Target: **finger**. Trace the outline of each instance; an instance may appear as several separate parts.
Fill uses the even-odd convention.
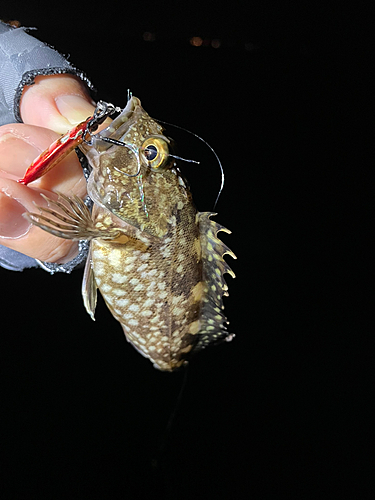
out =
[[[95,103],[89,95],[86,87],[78,78],[71,75],[64,74],[60,75],[36,76],[34,84],[25,88],[20,103],[20,111],[21,117],[24,123],[45,127],[55,131],[60,134],[65,133],[74,126],[80,123],[93,114],[95,107]],[[100,130],[108,126],[108,120],[98,129]]]
[[[53,131],[45,128],[22,124],[10,124],[0,127],[0,176],[15,180],[22,178],[27,169],[36,157],[42,152],[54,141],[60,136]],[[33,188],[43,189],[53,191],[58,191],[69,194],[71,192],[81,197],[85,196],[86,190],[86,185],[81,166],[77,157],[73,151],[53,169],[44,176],[32,183]]]
[[[68,262],[79,252],[77,243],[52,236],[27,222],[22,215],[26,211],[36,212],[34,201],[37,205],[45,206],[45,202],[40,195],[41,191],[53,198],[51,191],[60,191],[67,194],[75,193],[82,198],[86,192],[86,183],[82,173],[82,168],[74,152],[69,155],[51,171],[43,177],[32,183],[32,187],[27,187],[16,182],[18,178],[22,177],[33,159],[59,136],[51,130],[24,124],[11,124],[0,127],[0,203],[0,244],[43,261],[56,262]]]
[[[31,224],[24,218],[22,214],[28,211],[33,212],[38,212],[34,204],[46,207],[47,203],[40,195],[40,190],[29,188],[11,179],[0,178],[0,244],[35,258],[43,261],[64,263],[72,259],[78,253],[78,246],[77,242],[55,237]]]

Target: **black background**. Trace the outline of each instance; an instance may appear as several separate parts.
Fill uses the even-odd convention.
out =
[[[230,293],[225,309],[236,340],[203,352],[190,363],[179,406],[177,402],[185,373],[159,373],[125,341],[122,331],[100,300],[94,324],[84,310],[80,295],[81,271],[52,277],[37,269],[17,274],[1,269],[2,322],[0,339],[1,433],[2,498],[27,499],[262,498],[373,498],[373,456],[369,420],[373,398],[373,273],[372,266],[373,200],[370,165],[365,152],[373,140],[373,127],[365,124],[374,99],[367,87],[368,55],[371,50],[364,11],[319,5],[286,7],[269,2],[229,2],[222,8],[215,2],[186,2],[103,4],[92,12],[83,3],[56,5],[38,13],[8,9],[1,17],[17,18],[25,25],[39,28],[35,35],[70,57],[73,63],[88,74],[98,90],[97,97],[124,107],[128,88],[139,98],[150,115],[192,130],[213,145],[225,168],[225,186],[217,206],[217,221],[234,231],[222,237],[239,259],[230,263],[238,278],[228,278]],[[220,184],[220,171],[210,150],[184,132],[168,129],[179,145],[181,156],[202,161],[185,167],[197,206],[202,211],[211,210]],[[198,48],[188,44],[193,35],[208,41]],[[143,32],[155,33],[155,41],[144,41]],[[222,44],[216,50],[208,42],[218,38]]]

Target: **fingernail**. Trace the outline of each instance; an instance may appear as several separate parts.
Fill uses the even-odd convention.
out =
[[[56,105],[60,113],[73,125],[80,123],[93,114],[93,105],[80,95],[60,95],[55,99]]]
[[[15,239],[25,235],[28,231],[30,227],[30,223],[21,215],[28,210],[23,205],[16,200],[0,192],[0,238]]]

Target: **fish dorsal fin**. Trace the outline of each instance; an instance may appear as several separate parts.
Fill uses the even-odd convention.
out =
[[[226,316],[223,313],[223,296],[228,296],[228,288],[223,276],[226,273],[230,274],[234,279],[235,275],[222,256],[229,254],[232,258],[236,259],[235,255],[217,236],[218,232],[222,231],[230,234],[232,232],[209,218],[216,214],[208,212],[198,213],[199,223],[200,239],[202,251],[203,273],[204,288],[199,330],[197,334],[198,339],[193,351],[196,351],[204,348],[208,345],[222,340],[231,338],[224,323],[228,324]]]

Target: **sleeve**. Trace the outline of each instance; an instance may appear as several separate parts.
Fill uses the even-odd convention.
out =
[[[65,58],[50,46],[29,35],[24,27],[14,27],[0,21],[0,125],[17,122],[22,122],[19,111],[19,104],[23,89],[27,85],[32,85],[36,76],[69,73],[79,77],[93,91],[93,86],[85,74],[77,69]],[[0,245],[0,266],[10,270],[20,271],[30,267],[40,267],[52,273],[57,272],[70,272],[76,266],[85,260],[87,253],[87,246],[80,242],[79,249],[79,255],[72,261],[64,265],[43,263],[6,247]]]

